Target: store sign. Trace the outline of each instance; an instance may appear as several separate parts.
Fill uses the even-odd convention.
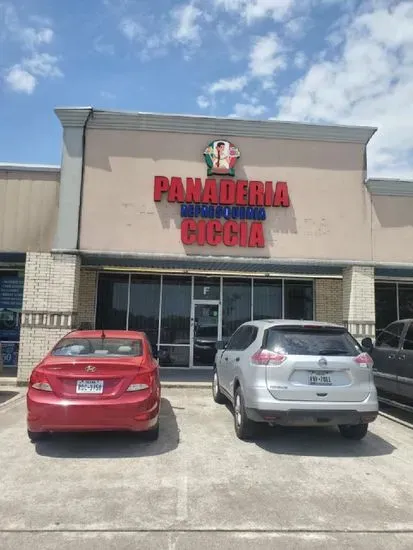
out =
[[[239,149],[228,141],[218,140],[210,143],[203,153],[208,167],[208,176],[221,174],[225,177],[219,179],[210,177],[204,179],[200,178],[155,176],[154,181],[154,202],[160,202],[164,196],[171,203],[179,203],[182,220],[181,227],[181,241],[186,245],[194,244],[215,246],[222,243],[227,246],[254,247],[265,247],[263,223],[267,216],[266,208],[289,207],[290,201],[287,183],[282,181],[235,180],[227,177],[234,175],[235,164],[240,155]]]

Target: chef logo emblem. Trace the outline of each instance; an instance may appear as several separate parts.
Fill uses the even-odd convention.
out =
[[[207,176],[216,175],[222,175],[235,176],[235,165],[240,155],[239,149],[233,144],[225,140],[215,140],[208,145],[203,154],[208,168]]]

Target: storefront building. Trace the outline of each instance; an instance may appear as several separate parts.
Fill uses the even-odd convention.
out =
[[[315,125],[278,122],[100,111],[87,108],[55,109],[63,127],[62,167],[0,167],[0,217],[3,227],[0,242],[0,307],[4,328],[15,332],[0,332],[1,342],[17,342],[14,363],[18,359],[18,382],[25,383],[33,367],[60,336],[77,326],[145,330],[159,353],[161,365],[188,368],[212,365],[215,340],[228,338],[239,324],[252,319],[273,318],[312,319],[345,324],[356,337],[371,336],[394,319],[413,316],[413,259],[408,246],[413,235],[413,182],[366,179],[366,146],[376,130],[372,128]],[[3,373],[14,361],[3,351]],[[5,283],[5,298],[1,298],[2,279]]]

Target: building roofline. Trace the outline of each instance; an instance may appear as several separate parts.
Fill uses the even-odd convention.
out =
[[[21,171],[44,172],[60,172],[60,165],[53,165],[31,164],[9,163],[0,162],[0,171]]]
[[[409,180],[388,178],[368,178],[365,183],[367,188],[372,195],[391,196],[404,196],[406,197],[413,196],[413,180]]]
[[[93,129],[133,130],[188,133],[189,134],[204,134],[224,136],[253,137],[271,139],[289,139],[357,143],[366,145],[377,130],[375,127],[315,124],[273,120],[256,120],[250,119],[215,117],[202,115],[170,114],[124,111],[103,110],[90,107],[56,107],[55,112],[63,127],[83,127],[91,112],[88,127]]]

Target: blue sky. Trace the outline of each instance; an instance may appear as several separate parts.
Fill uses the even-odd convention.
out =
[[[0,0],[0,161],[26,163],[60,163],[61,128],[53,112],[55,106],[92,106],[96,108],[268,119],[371,125],[380,127],[368,148],[369,176],[413,178],[413,3],[407,0],[156,0]]]

